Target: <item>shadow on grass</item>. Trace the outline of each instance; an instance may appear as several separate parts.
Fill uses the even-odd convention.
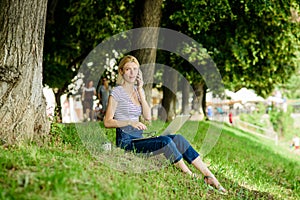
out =
[[[254,199],[267,200],[271,200],[276,199],[273,195],[267,192],[260,191],[252,189],[250,189],[240,185],[237,185],[233,183],[231,188],[229,189],[228,196],[231,199],[244,199],[242,200],[249,199]],[[227,180],[226,180],[227,183],[231,181]]]
[[[115,129],[105,129],[102,124],[97,122],[98,123],[86,123],[65,125],[65,132],[61,133],[64,142],[71,143],[78,148],[85,148],[99,163],[115,170],[132,173],[142,173],[148,171],[160,170],[169,165],[164,157],[145,157],[131,153],[115,147],[114,143],[115,139]],[[262,144],[262,142],[258,136],[248,135],[246,132],[234,130],[230,127],[224,126],[225,135],[220,138],[220,142],[224,143],[225,147],[221,146],[217,148],[217,153],[222,153],[229,143],[232,148],[228,149],[229,153],[238,159],[240,165],[246,164],[248,166],[236,166],[233,162],[231,165],[235,171],[239,168],[248,168],[249,171],[254,170],[253,175],[254,175],[253,179],[259,181],[266,182],[270,181],[277,185],[293,191],[296,192],[297,188],[292,189],[292,183],[290,179],[294,172],[285,171],[281,171],[278,169],[289,169],[287,165],[291,168],[291,165],[295,165],[296,169],[296,162],[294,163],[289,160],[282,155],[275,154],[269,147]],[[225,175],[221,174],[219,178],[228,188],[228,195],[221,195],[214,191],[208,191],[205,195],[205,199],[278,199],[277,193],[270,193],[252,189],[238,184],[235,182],[226,178],[222,179],[220,177]],[[111,151],[106,151],[102,148],[102,144],[108,141],[111,142],[113,147]],[[250,164],[244,161],[255,158],[257,162]],[[242,148],[237,151],[233,149],[238,147]],[[222,162],[228,162],[228,160],[222,160]],[[237,147],[233,147],[234,144],[238,145]],[[229,137],[234,140],[228,140]],[[201,137],[197,140],[201,141]],[[218,158],[221,154],[217,154]],[[293,187],[297,187],[298,183]],[[229,141],[224,142],[225,139]],[[233,138],[239,138],[236,140]]]

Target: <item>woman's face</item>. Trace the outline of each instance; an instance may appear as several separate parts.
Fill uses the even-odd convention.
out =
[[[91,87],[93,87],[93,81],[90,81],[88,84],[89,89]]]
[[[129,62],[125,64],[123,70],[123,77],[124,81],[130,83],[134,83],[136,79],[139,69],[139,67],[136,63],[132,62]]]
[[[102,84],[105,85],[107,85],[108,84],[108,80],[105,78],[102,79]]]

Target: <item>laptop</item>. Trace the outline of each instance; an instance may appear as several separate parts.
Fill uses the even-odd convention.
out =
[[[183,125],[190,117],[190,115],[180,115],[176,116],[174,120],[170,123],[160,135],[162,135],[175,134]],[[151,137],[147,137],[135,139],[133,139],[133,141],[140,140],[148,139],[154,137],[159,137],[157,136],[153,136]]]
[[[182,126],[190,117],[190,115],[179,115],[175,117],[175,118],[167,127],[161,134],[161,135],[165,135],[172,134],[176,133]]]

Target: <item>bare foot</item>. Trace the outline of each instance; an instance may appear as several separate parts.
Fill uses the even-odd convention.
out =
[[[218,181],[217,180],[217,179],[211,176],[204,176],[204,179],[205,183],[213,187],[219,191],[220,192],[225,194],[226,193],[227,193],[226,189],[222,187]]]

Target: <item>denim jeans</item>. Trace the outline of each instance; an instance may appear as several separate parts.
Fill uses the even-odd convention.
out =
[[[130,126],[125,127],[119,128],[116,129],[116,145],[121,148],[126,150],[133,151],[137,153],[142,153],[154,155],[162,154],[163,153],[166,158],[172,163],[177,163],[181,158],[185,159],[189,164],[200,155],[198,153],[183,136],[179,134],[173,134],[154,137],[143,139],[143,131],[134,128]],[[139,140],[133,140],[137,138]]]

